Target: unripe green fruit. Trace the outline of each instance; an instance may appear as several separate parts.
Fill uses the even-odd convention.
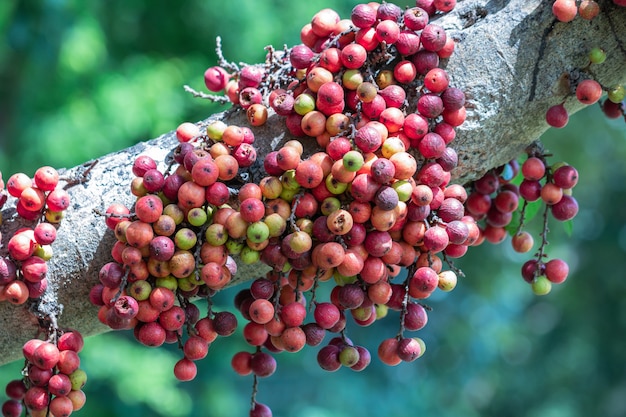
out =
[[[341,203],[339,199],[335,197],[328,197],[323,200],[323,201],[320,209],[322,214],[326,216],[327,216],[333,212],[341,208]]]
[[[54,211],[46,210],[45,213],[45,217],[48,222],[55,224],[57,224],[61,222],[65,215],[66,214],[62,211]]]
[[[446,292],[450,291],[454,289],[457,283],[457,276],[452,270],[446,270],[448,271],[443,271],[438,274],[438,286],[441,290]]]
[[[41,258],[45,261],[47,261],[51,259],[53,255],[53,250],[51,246],[52,245],[37,245],[33,254]]]
[[[184,250],[188,250],[194,247],[197,241],[197,237],[195,233],[191,229],[187,228],[182,228],[175,234],[174,239],[175,244],[179,249]]]
[[[350,90],[356,90],[361,83],[363,83],[364,79],[362,73],[357,69],[350,69],[345,71],[342,77],[342,85],[346,88]]]
[[[361,321],[366,321],[370,319],[371,318],[371,314],[373,314],[370,306],[366,306],[368,307],[357,307],[356,309],[352,309],[351,312],[354,319]]]
[[[161,191],[160,190],[157,194],[157,195],[161,201],[164,207],[167,205],[172,204],[172,201],[166,197],[164,193]]]
[[[590,50],[589,55],[589,59],[591,63],[595,64],[599,64],[603,63],[606,59],[606,54],[604,50],[600,48],[596,47],[595,47]]]
[[[341,274],[336,270],[333,273],[333,278],[337,285],[342,286],[355,283],[357,281],[357,277],[356,275],[350,276],[345,276]]]
[[[411,183],[406,180],[398,180],[391,184],[392,188],[396,191],[399,201],[406,202],[410,200],[413,189]]]
[[[288,202],[292,202],[296,195],[298,194],[299,190],[291,190],[287,188],[283,188],[283,189],[280,195],[280,198]]]
[[[224,225],[216,223],[214,223],[207,228],[205,232],[205,238],[207,243],[213,246],[220,246],[226,243],[228,239],[228,234],[226,229]]]
[[[294,111],[300,115],[304,115],[314,110],[315,108],[315,99],[312,95],[305,93],[298,95],[294,102]]]
[[[259,243],[263,242],[269,238],[269,228],[267,224],[262,221],[258,221],[249,225],[246,231],[246,236],[248,240],[255,243]]]
[[[171,275],[168,275],[164,277],[159,277],[157,278],[155,283],[157,287],[161,287],[169,289],[173,291],[175,291],[178,287],[178,279]]]
[[[223,121],[217,121],[213,122],[207,126],[207,134],[209,138],[216,141],[220,141],[222,138],[223,133],[227,126]]]
[[[550,167],[552,173],[553,173],[559,168],[563,166],[567,166],[568,165],[567,163],[563,161],[553,163]]]
[[[225,244],[226,247],[230,255],[239,255],[244,247],[245,245],[244,243],[231,239],[229,239]]]
[[[288,245],[290,249],[296,253],[300,254],[305,252],[311,249],[312,245],[312,240],[311,236],[307,233],[302,230],[291,233],[288,237]]]
[[[532,290],[535,295],[544,295],[548,294],[551,290],[552,283],[544,276],[539,276],[532,282],[531,286]]]
[[[199,227],[205,224],[208,220],[208,216],[206,211],[202,208],[196,207],[198,208],[193,208],[188,212],[187,217],[187,221],[193,226]]]
[[[295,171],[296,170],[292,169],[287,171],[281,176],[281,181],[283,188],[283,192],[286,188],[288,190],[295,191],[299,190],[300,186],[300,185],[296,180],[295,175]]]
[[[183,291],[192,291],[199,285],[204,283],[201,279],[196,284],[195,279],[193,283],[192,280],[195,275],[196,274],[193,274],[188,277],[181,278],[177,279],[177,283],[178,289],[182,290]]]
[[[342,194],[346,191],[348,187],[348,183],[342,183],[333,179],[332,174],[329,174],[326,178],[325,183],[328,190],[333,194],[337,195]]]
[[[615,87],[608,90],[608,99],[612,102],[618,104],[622,102],[626,96],[626,90],[623,85],[619,85]]]
[[[70,380],[71,382],[72,390],[75,391],[82,389],[82,388],[86,383],[87,379],[87,375],[85,371],[81,369],[77,369],[69,375]]]
[[[350,367],[354,365],[359,361],[360,355],[357,349],[351,346],[345,346],[339,354],[339,361],[343,366]]]
[[[142,301],[148,299],[152,290],[152,285],[147,281],[143,280],[139,280],[131,283],[127,290],[128,294],[134,298],[138,301]]]
[[[364,162],[364,158],[360,151],[353,150],[347,152],[342,159],[343,165],[345,169],[351,172],[355,172],[362,168]]]
[[[286,220],[278,213],[273,213],[265,217],[264,222],[268,227],[269,233],[269,237],[274,237],[281,236],[284,232],[286,230],[287,224]]]
[[[180,207],[178,205],[174,204],[169,204],[165,206],[163,210],[163,214],[170,216],[174,221],[176,225],[179,225],[184,219],[184,213]]]
[[[416,337],[414,337],[414,341],[415,340],[419,343],[420,347],[420,354],[417,358],[422,357],[426,350],[426,345],[422,338]]]
[[[245,264],[250,265],[254,264],[260,261],[260,252],[250,248],[251,247],[245,246],[242,250],[239,256],[240,256],[241,261]]]
[[[383,304],[375,304],[375,308],[376,318],[378,320],[383,318],[387,316],[388,312],[388,306]]]

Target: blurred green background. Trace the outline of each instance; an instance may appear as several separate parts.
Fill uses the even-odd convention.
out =
[[[278,354],[278,373],[260,382],[259,401],[270,404],[276,416],[322,417],[432,415],[440,416],[617,417],[626,415],[626,278],[625,274],[626,230],[626,137],[623,120],[609,121],[595,106],[577,114],[565,129],[547,132],[543,141],[556,157],[577,166],[582,176],[575,193],[581,207],[570,239],[559,224],[553,224],[548,255],[567,259],[572,267],[569,280],[544,297],[535,297],[519,275],[519,267],[528,257],[514,253],[508,245],[475,247],[459,264],[467,275],[451,294],[439,293],[427,301],[432,308],[427,327],[418,333],[428,345],[426,355],[415,363],[385,368],[376,358],[368,369],[358,374],[345,369],[329,374],[317,368],[314,348],[295,354]],[[196,121],[222,109],[184,93],[183,84],[203,90],[203,71],[215,63],[215,38],[222,35],[225,54],[230,61],[261,62],[265,45],[298,44],[300,28],[322,7],[333,7],[346,17],[356,1],[310,0],[302,3],[283,0],[262,1],[70,0],[10,1],[0,1],[0,168],[6,177],[16,171],[32,174],[39,165],[69,167],[167,132],[186,120]],[[127,332],[90,337],[81,356],[89,377],[86,405],[79,416],[247,416],[252,378],[235,376],[229,365],[233,352],[249,348],[236,336],[213,343],[208,357],[199,363],[199,375],[193,383],[176,383],[171,370],[180,353],[174,348],[149,349],[139,346]],[[379,341],[396,333],[398,314],[391,313],[386,320],[364,329],[351,326],[347,335],[374,352]],[[20,363],[0,367],[0,385],[19,376]],[[228,309],[238,288],[222,292],[216,299],[217,308]]]

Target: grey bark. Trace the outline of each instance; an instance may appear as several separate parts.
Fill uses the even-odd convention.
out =
[[[467,95],[467,121],[458,130],[457,139],[452,143],[460,157],[460,163],[454,174],[455,181],[462,183],[476,178],[489,169],[501,165],[517,156],[548,128],[544,116],[549,106],[562,102],[567,92],[559,81],[565,73],[573,72],[587,65],[587,51],[594,46],[601,46],[609,56],[605,64],[593,66],[593,77],[606,87],[626,83],[626,8],[618,8],[608,0],[600,1],[603,13],[591,22],[578,18],[568,24],[555,21],[550,9],[551,2],[535,0],[467,0],[459,2],[456,10],[438,21],[458,41],[456,51],[446,66],[451,78],[451,85],[463,89]],[[85,335],[98,334],[108,329],[97,321],[97,309],[88,302],[89,289],[98,281],[99,268],[110,259],[110,249],[115,241],[111,231],[106,229],[103,218],[95,214],[94,210],[104,211],[113,201],[123,203],[130,207],[134,200],[129,191],[132,162],[138,154],[148,154],[164,166],[165,157],[177,144],[174,133],[170,132],[160,137],[100,158],[90,171],[87,181],[69,188],[73,203],[59,229],[49,274],[52,289],[45,298],[47,307],[54,308],[56,301],[64,306],[58,325],[78,329]],[[23,342],[37,334],[37,321],[26,308],[2,302],[0,308],[0,364],[19,359]],[[261,156],[289,138],[280,119],[273,116],[263,128],[255,129],[256,142]],[[3,244],[21,223],[9,209],[4,209]],[[236,278],[240,282],[252,279],[263,272],[258,266],[246,268],[242,266]],[[242,115],[217,114],[199,124],[205,125],[212,119],[227,118],[227,123],[246,125]],[[565,104],[571,115],[583,107],[570,94]],[[67,170],[64,176],[75,177],[85,170],[87,164]]]

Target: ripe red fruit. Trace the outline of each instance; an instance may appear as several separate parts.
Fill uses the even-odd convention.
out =
[[[10,176],[6,184],[6,188],[10,195],[14,197],[19,198],[23,190],[27,188],[33,186],[32,181],[26,174],[22,173],[17,173]]]
[[[197,373],[197,368],[194,362],[187,358],[181,358],[175,365],[173,370],[176,378],[181,381],[191,381],[196,377]]]
[[[53,344],[48,342],[44,342],[34,350],[32,357],[32,363],[41,369],[51,369],[55,367],[59,359],[59,351],[57,347]]]
[[[237,327],[237,319],[235,315],[227,311],[223,311],[215,314],[213,321],[213,327],[216,333],[222,336],[227,336],[233,334]]]
[[[37,188],[43,191],[51,191],[55,189],[58,183],[59,179],[59,175],[56,169],[49,166],[45,166],[40,168],[35,172],[34,179],[35,184]]]
[[[355,145],[364,153],[374,152],[379,149],[382,143],[382,137],[380,133],[377,129],[370,125],[366,125],[357,130],[354,139]]]
[[[260,298],[253,301],[250,305],[248,311],[251,320],[257,323],[262,324],[268,323],[270,321],[274,318],[275,311],[273,303],[268,300],[264,298]]]
[[[576,4],[574,0],[555,0],[552,6],[552,11],[554,15],[559,21],[564,22],[569,22],[573,20],[576,16],[578,10]]]
[[[67,331],[60,336],[57,342],[57,345],[60,351],[67,350],[71,350],[75,352],[80,352],[84,346],[84,342],[81,334],[75,330]]]
[[[576,88],[576,96],[579,101],[584,104],[589,105],[596,103],[600,98],[602,94],[602,86],[596,81],[591,79],[587,79],[580,82]]]
[[[224,68],[218,66],[214,66],[207,69],[204,74],[204,79],[207,89],[214,92],[218,92],[225,89],[228,82],[230,76]]]
[[[444,111],[443,102],[440,96],[430,93],[422,95],[418,100],[417,107],[419,113],[424,116],[428,118],[435,118],[440,115]]]
[[[284,305],[281,310],[280,315],[282,322],[288,327],[295,327],[301,325],[305,318],[307,313],[305,306],[298,302],[291,302]]]
[[[386,338],[379,344],[377,352],[380,360],[385,364],[389,366],[395,366],[399,364],[402,360],[398,355],[397,351],[399,342],[397,338]]]
[[[547,123],[551,126],[557,128],[561,128],[567,125],[569,117],[567,111],[562,103],[561,104],[555,105],[551,107],[547,110],[545,118]]]
[[[324,114],[324,115],[329,116],[336,113],[341,113],[345,107],[343,86],[335,82],[327,82],[321,85],[317,93],[316,104],[316,108]]]
[[[293,47],[290,52],[289,56],[290,62],[293,67],[297,69],[304,69],[308,68],[311,63],[313,58],[315,55],[313,51],[307,46],[303,44],[301,44]]]
[[[249,413],[249,417],[272,417],[272,413],[270,408],[266,405],[261,403],[255,402]]]
[[[7,383],[5,390],[6,393],[9,398],[15,400],[21,400],[24,396],[27,389],[23,379],[15,379]]]
[[[64,189],[60,188],[56,188],[48,194],[46,201],[47,208],[51,211],[64,211],[69,207],[70,203],[70,197],[68,193]]]
[[[563,221],[571,220],[578,212],[578,204],[575,198],[571,196],[567,195],[563,195],[559,201],[555,204],[551,206],[551,211],[553,216],[556,220]]]
[[[442,156],[446,148],[446,144],[442,137],[438,134],[433,132],[428,133],[419,141],[418,148],[422,156],[427,159],[434,159],[438,158]]]
[[[451,11],[456,5],[456,0],[434,0],[433,5],[437,10],[445,13]]]
[[[179,142],[182,143],[188,142],[194,138],[200,136],[201,133],[199,128],[196,124],[189,122],[183,122],[177,127],[176,132],[176,136]]]
[[[441,26],[431,23],[426,26],[422,31],[421,36],[421,42],[424,49],[431,51],[436,52],[443,48],[446,42],[447,37],[445,31]]]
[[[421,354],[421,346],[418,341],[412,338],[404,338],[399,341],[397,349],[397,353],[400,358],[401,359],[406,362],[411,362],[418,358]]]
[[[358,28],[367,28],[372,26],[376,22],[376,18],[377,14],[375,9],[368,4],[358,4],[352,9],[351,16],[351,20],[354,25]]]
[[[427,89],[434,93],[440,93],[447,89],[449,82],[449,77],[446,71],[440,68],[433,68],[425,75],[424,80],[424,84]]]
[[[321,328],[326,329],[330,329],[339,321],[340,317],[340,312],[338,308],[334,304],[327,302],[324,302],[316,304],[314,312],[314,317],[316,322]]]
[[[23,400],[25,405],[31,410],[38,411],[45,409],[49,403],[49,394],[46,388],[39,387],[34,386],[28,389]]]
[[[522,174],[526,180],[533,181],[537,181],[541,179],[545,174],[545,166],[544,162],[540,159],[536,157],[530,157],[523,163],[521,168]]]
[[[573,166],[569,165],[564,165],[554,170],[552,179],[555,185],[564,189],[570,189],[574,187],[577,183],[579,178],[577,170]]]
[[[265,213],[265,207],[263,203],[260,199],[254,198],[247,198],[241,203],[240,210],[241,215],[242,219],[249,223],[253,223],[261,220]]]
[[[51,394],[58,396],[64,396],[68,394],[71,390],[71,382],[67,374],[59,373],[52,376],[48,382],[48,388]]]
[[[21,267],[23,277],[26,281],[35,283],[40,281],[44,279],[48,270],[46,262],[41,258],[37,256],[31,256],[23,261]]]
[[[67,417],[71,415],[73,411],[73,404],[71,400],[66,396],[56,396],[50,401],[49,408],[50,413],[57,417]]]
[[[13,399],[5,401],[2,405],[1,411],[3,416],[8,417],[20,417],[23,411],[23,407],[21,401]]]
[[[252,355],[250,361],[250,365],[252,372],[256,375],[260,377],[267,377],[271,375],[275,372],[277,364],[275,358],[269,354],[265,352],[257,352]]]
[[[164,328],[158,323],[155,321],[145,323],[139,327],[135,334],[138,341],[146,346],[152,347],[156,347],[160,346],[165,342],[166,336],[166,332]]]
[[[569,272],[569,268],[568,264],[564,261],[560,259],[553,259],[545,263],[545,275],[551,282],[556,283],[561,283],[565,281],[567,277]]]
[[[262,67],[254,65],[250,65],[243,67],[240,73],[240,77],[238,83],[239,90],[248,87],[258,87],[263,78],[265,74],[265,71]]]
[[[395,44],[399,37],[400,33],[400,28],[395,20],[383,20],[376,25],[376,37],[379,42],[385,42],[389,45]]]
[[[340,348],[335,345],[328,345],[321,348],[318,352],[317,357],[317,361],[320,367],[324,370],[331,372],[333,372],[337,370],[341,367],[341,363],[339,361],[339,356]]]
[[[342,67],[341,60],[341,50],[333,47],[334,48],[329,48],[322,51],[319,57],[319,65],[333,73],[336,73],[340,71]]]
[[[69,375],[80,367],[80,359],[76,351],[70,350],[60,350],[59,360],[57,364],[57,368],[59,372]]]
[[[357,43],[353,43],[346,46],[342,49],[341,55],[341,59],[342,63],[346,68],[351,69],[355,69],[359,68],[364,64],[367,57],[367,52],[365,48],[361,45]]]
[[[404,13],[404,22],[407,28],[413,31],[419,31],[423,29],[428,23],[429,19],[428,13],[424,9],[420,7],[415,7],[407,9]]]

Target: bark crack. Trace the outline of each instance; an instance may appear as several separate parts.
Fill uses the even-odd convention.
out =
[[[541,38],[537,59],[533,68],[531,85],[528,102],[532,102],[534,100],[536,92],[538,82],[538,78],[540,69],[540,64],[544,56],[545,51],[547,47],[547,40],[550,34],[553,30],[557,21],[555,18],[552,22],[544,31]]]

